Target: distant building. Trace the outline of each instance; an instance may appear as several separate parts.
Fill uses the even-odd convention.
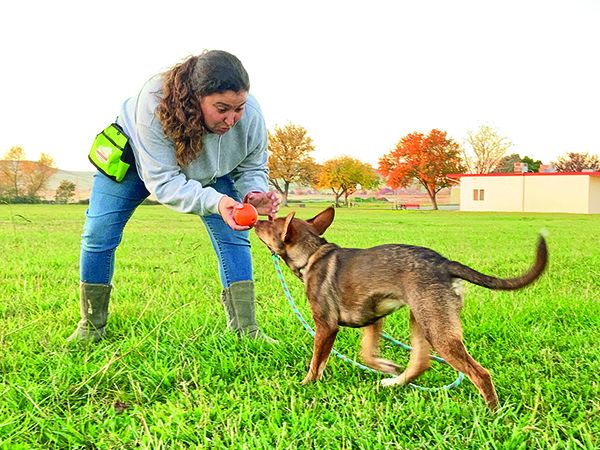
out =
[[[517,173],[521,173],[528,172],[528,163],[522,162],[518,162],[514,163],[514,172]]]
[[[548,172],[530,173],[517,173],[471,174],[452,174],[450,178],[460,181],[460,211],[530,212],[546,212],[592,214],[600,214],[600,172]]]
[[[556,170],[552,165],[548,164],[541,164],[539,167],[539,172],[546,173],[555,172]]]

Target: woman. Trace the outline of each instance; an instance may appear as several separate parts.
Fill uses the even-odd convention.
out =
[[[242,207],[241,201],[250,203],[262,214],[273,218],[278,211],[280,200],[273,192],[268,192],[267,133],[260,107],[249,91],[250,86],[247,72],[236,57],[224,51],[206,51],[200,55],[190,57],[166,72],[148,80],[138,95],[129,99],[124,103],[117,121],[129,142],[135,160],[120,183],[99,172],[95,175],[81,243],[81,319],[70,340],[97,341],[104,337],[114,267],[115,251],[121,240],[123,229],[137,206],[152,192],[160,202],[177,211],[199,215],[206,227],[218,259],[220,279],[223,286],[222,298],[227,316],[227,326],[239,335],[273,341],[260,331],[255,321],[253,276],[248,226],[239,226],[233,219],[234,209]]]

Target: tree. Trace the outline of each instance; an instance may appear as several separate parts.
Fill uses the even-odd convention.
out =
[[[14,198],[22,196],[22,188],[23,182],[20,177],[21,173],[21,167],[22,163],[25,159],[25,152],[23,148],[19,146],[14,146],[4,155],[2,163],[0,166],[0,184],[4,187],[5,193],[9,198]]]
[[[56,171],[53,160],[49,155],[42,153],[39,160],[36,162],[26,160],[23,148],[19,146],[14,146],[4,155],[4,159],[0,163],[0,187],[4,192],[2,193],[11,199],[36,199],[39,193],[46,185],[49,179]]]
[[[559,158],[553,164],[557,172],[582,172],[584,169],[596,171],[600,171],[600,161],[597,155],[592,155],[585,153],[569,152]]]
[[[514,173],[514,164],[521,162],[528,164],[528,172],[538,172],[540,167],[542,164],[542,160],[535,160],[528,156],[521,157],[518,153],[513,153],[513,154],[505,156],[498,165],[494,171],[496,173]]]
[[[528,172],[539,172],[540,166],[543,164],[541,160],[535,160],[532,158],[528,156],[524,156],[521,161],[522,162],[527,164],[528,166]]]
[[[417,180],[426,190],[432,202],[434,209],[438,209],[436,198],[437,192],[451,184],[446,175],[454,173],[464,173],[465,167],[462,161],[460,146],[453,140],[447,137],[446,132],[434,129],[426,136],[418,132],[410,133],[399,141],[395,149],[379,159],[379,171],[387,180],[387,185],[395,189],[399,187],[407,187],[413,180]]]
[[[322,166],[318,176],[317,188],[322,188],[331,189],[336,196],[335,203],[339,207],[339,199],[344,194],[344,203],[348,207],[348,197],[354,193],[359,187],[363,189],[371,189],[377,187],[380,181],[373,167],[356,159],[346,156],[343,156],[326,161]]]
[[[319,166],[309,154],[315,150],[312,141],[303,127],[290,124],[282,128],[276,126],[273,133],[269,132],[269,156],[270,182],[282,196],[284,205],[288,204],[289,187],[293,183],[310,186],[315,185]]]
[[[471,150],[468,155],[466,150],[463,155],[467,168],[470,173],[484,174],[494,172],[505,156],[506,152],[513,144],[505,137],[499,136],[497,132],[488,125],[481,125],[479,129],[476,133],[468,131],[467,143]]]
[[[61,181],[56,191],[55,195],[55,199],[56,203],[61,203],[65,204],[69,202],[73,198],[75,194],[76,186],[74,182],[65,179]]]
[[[31,198],[37,197],[40,191],[44,189],[49,179],[55,174],[57,170],[54,166],[54,161],[48,154],[42,153],[39,160],[36,163],[28,161],[25,165],[27,167],[26,174],[26,195]]]

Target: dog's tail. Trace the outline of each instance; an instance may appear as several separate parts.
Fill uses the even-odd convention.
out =
[[[451,261],[448,268],[451,275],[454,277],[463,279],[477,285],[496,290],[513,290],[521,288],[530,284],[536,280],[543,272],[547,266],[548,256],[547,246],[543,234],[540,234],[537,246],[537,256],[535,262],[528,272],[521,276],[516,278],[504,279],[498,278],[480,273],[469,267],[455,261]]]

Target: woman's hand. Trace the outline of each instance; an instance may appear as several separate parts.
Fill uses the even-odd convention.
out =
[[[232,198],[225,195],[221,199],[218,206],[219,212],[224,221],[228,226],[234,230],[239,231],[247,230],[251,227],[247,226],[238,225],[234,220],[233,216],[235,209],[243,208],[243,204],[238,202]]]
[[[256,208],[259,215],[267,215],[271,221],[276,217],[281,200],[277,194],[273,191],[269,192],[252,192],[248,194],[245,199],[246,202],[252,204]]]

